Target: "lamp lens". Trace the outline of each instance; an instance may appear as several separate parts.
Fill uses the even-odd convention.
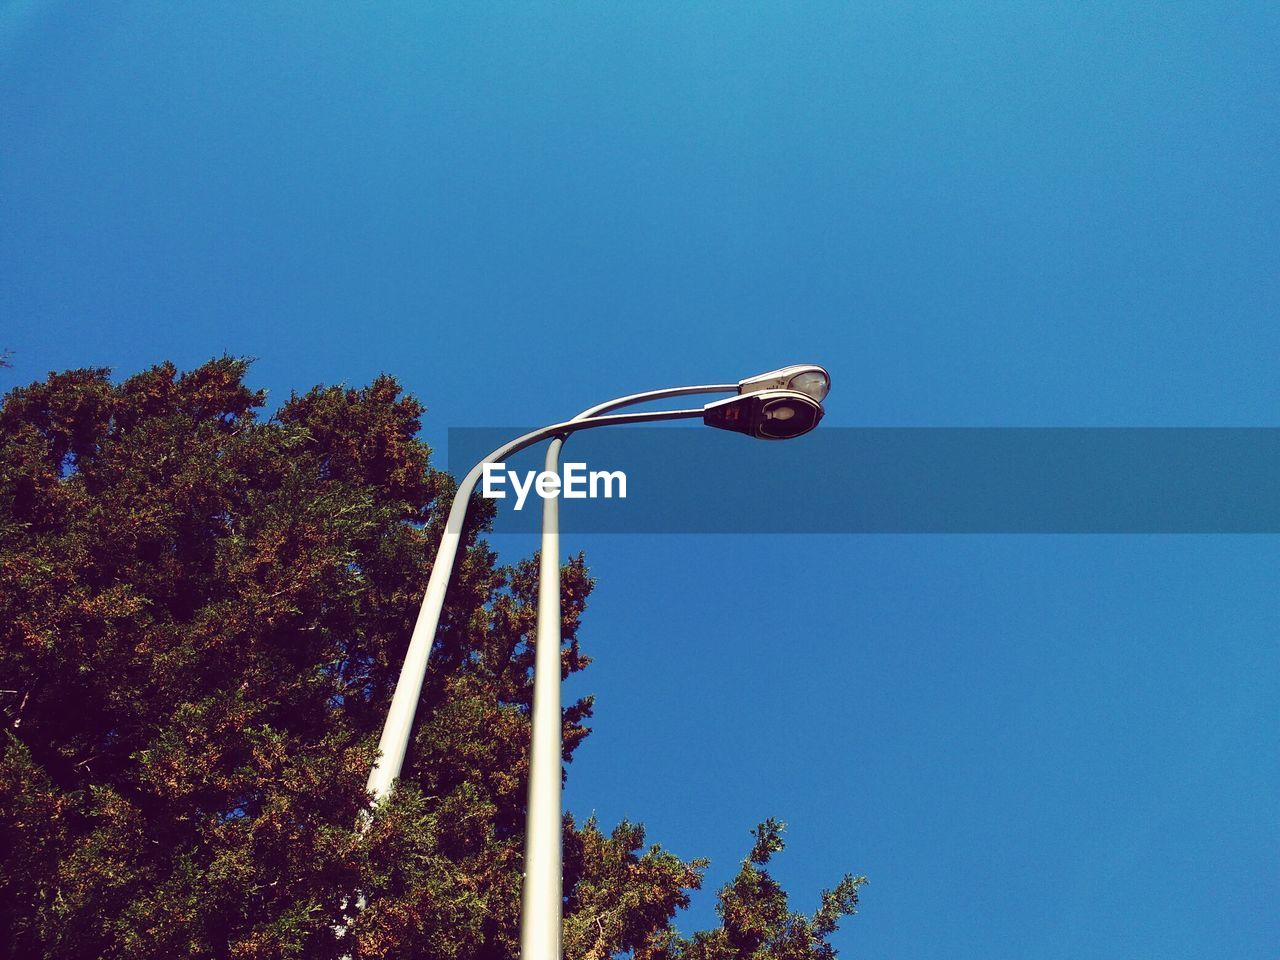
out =
[[[816,401],[821,402],[825,397],[829,389],[829,381],[825,375],[816,371],[810,371],[799,374],[790,381],[788,389],[804,393],[811,397]]]
[[[821,409],[815,405],[811,408],[808,404],[791,400],[778,399],[767,402],[762,409],[756,435],[768,439],[788,439],[806,433],[816,425]]]

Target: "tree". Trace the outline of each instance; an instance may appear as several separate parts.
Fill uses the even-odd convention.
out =
[[[364,389],[315,388],[263,418],[264,395],[244,385],[246,362],[225,357],[183,374],[167,363],[115,384],[104,369],[73,370],[11,392],[0,409],[0,899],[0,938],[5,956],[40,958],[509,958],[516,957],[536,598],[536,558],[503,567],[480,537],[491,515],[486,501],[475,502],[418,710],[415,735],[398,789],[360,830],[368,769],[454,486],[416,435],[423,408],[385,375]],[[635,958],[830,957],[826,938],[856,906],[859,879],[845,878],[811,919],[786,912],[786,897],[762,868],[781,843],[777,822],[763,824],[744,870],[721,894],[722,928],[682,940],[671,924],[707,865],[646,845],[643,827],[625,822],[609,832],[565,818],[566,955],[594,959],[631,951]],[[580,555],[562,569],[563,676],[588,666],[577,633],[592,581]],[[592,702],[586,698],[564,709],[564,762],[587,735]],[[354,891],[367,897],[367,907],[351,916]]]

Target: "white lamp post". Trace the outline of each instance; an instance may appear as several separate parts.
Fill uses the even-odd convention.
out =
[[[812,430],[823,417],[822,405],[831,380],[823,368],[811,365],[787,367],[731,384],[680,387],[630,395],[591,408],[574,419],[532,431],[491,452],[464,477],[456,490],[380,739],[379,755],[366,784],[376,803],[386,798],[400,775],[429,658],[461,537],[469,500],[487,464],[497,462],[550,437],[545,469],[558,475],[560,447],[569,434],[585,429],[700,417],[709,425],[765,439],[790,439]],[[525,870],[522,903],[521,955],[524,960],[560,960],[562,895],[561,804],[560,590],[559,569],[558,498],[545,498],[540,569]],[[684,395],[735,391],[739,395],[696,409],[613,415],[606,412],[635,404]]]
[[[544,499],[540,557],[529,792],[526,827],[526,850],[521,913],[521,960],[560,960],[562,923],[562,756],[560,559],[558,497]],[[684,395],[737,391],[739,395],[707,405],[703,411],[704,423],[769,439],[784,439],[800,435],[816,426],[822,415],[821,403],[829,390],[830,377],[822,367],[795,365],[732,384],[693,386],[647,392],[613,400],[582,412],[572,422],[588,421],[607,412],[640,403]],[[545,471],[559,474],[559,455],[566,435],[553,438],[548,446]]]

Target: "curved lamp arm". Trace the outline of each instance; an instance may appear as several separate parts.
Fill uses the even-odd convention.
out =
[[[695,394],[729,392],[738,392],[739,383],[688,386],[649,391],[614,399],[587,409],[575,416],[573,422],[596,417],[613,410],[645,402]]]
[[[367,787],[377,803],[386,797],[401,771],[434,637],[439,623],[471,496],[486,464],[498,462],[544,439],[565,436],[576,431],[606,426],[654,422],[702,417],[703,409],[693,409],[590,417],[557,423],[526,434],[495,450],[473,467],[460,483],[455,493],[379,743],[380,754],[369,776]],[[690,391],[686,389],[635,395],[649,400]],[[611,409],[624,404],[618,400],[602,406]],[[635,398],[623,398],[626,403],[641,402]]]

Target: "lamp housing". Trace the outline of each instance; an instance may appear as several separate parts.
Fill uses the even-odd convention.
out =
[[[804,393],[820,404],[824,400],[830,388],[830,376],[826,368],[813,364],[799,364],[785,367],[742,380],[738,385],[739,396],[770,390],[786,390]]]
[[[704,423],[717,428],[743,433],[760,439],[773,440],[785,440],[803,435],[816,427],[824,415],[823,407],[808,394],[791,390],[764,390],[730,398],[705,405],[703,412]]]

